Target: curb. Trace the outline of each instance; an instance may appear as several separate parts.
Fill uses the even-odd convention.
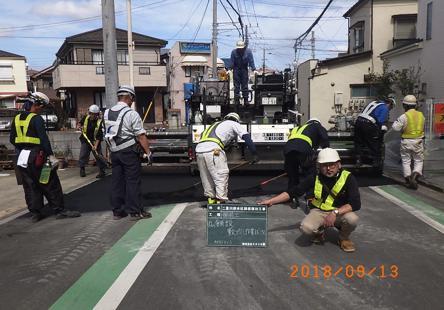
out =
[[[444,193],[444,188],[443,188],[432,183],[423,178],[419,178],[421,179],[417,179],[418,184],[419,184],[435,191],[442,193]],[[383,172],[383,176],[384,176],[393,180],[397,183],[401,185],[404,185],[405,182],[404,181],[401,177],[395,174],[388,172]]]

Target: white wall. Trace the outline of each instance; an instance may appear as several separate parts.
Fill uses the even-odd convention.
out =
[[[0,58],[0,63],[8,64],[12,64],[13,81],[0,81],[0,93],[8,94],[21,93],[27,93],[26,74],[26,64],[24,59],[14,59],[4,57],[6,58]]]

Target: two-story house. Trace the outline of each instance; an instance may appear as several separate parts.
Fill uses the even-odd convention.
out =
[[[102,28],[67,37],[56,54],[57,58],[53,74],[53,86],[55,90],[59,91],[64,102],[64,106],[68,107],[70,117],[74,117],[78,119],[87,112],[89,105],[96,104],[102,109],[106,108],[105,93],[103,35]],[[162,100],[162,94],[167,86],[166,77],[166,66],[160,60],[160,49],[166,46],[167,41],[133,32],[134,49],[133,53],[134,65],[134,84],[137,98],[136,99],[138,111],[143,117],[152,99],[154,103],[145,121],[150,123],[162,122],[164,114]],[[127,31],[120,29],[116,29],[117,56],[119,85],[128,85],[130,80],[129,76]]]
[[[311,117],[318,117],[326,126],[330,116],[335,113],[334,105],[346,107],[350,104],[362,106],[374,99],[375,93],[371,83],[367,82],[366,76],[371,73],[383,73],[383,62],[380,57],[382,53],[394,47],[402,46],[416,41],[417,0],[359,0],[342,16],[348,19],[349,26],[348,49],[347,53],[334,58],[319,61],[314,59],[302,63],[298,68],[298,107],[303,116],[303,122]]]
[[[16,103],[16,97],[26,95],[28,90],[27,88],[26,59],[25,57],[5,51],[0,50],[0,107],[7,108],[17,108]]]

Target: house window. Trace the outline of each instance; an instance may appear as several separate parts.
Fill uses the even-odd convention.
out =
[[[76,49],[77,63],[80,64],[90,64],[92,60],[91,49],[82,48],[78,48]]]
[[[142,75],[150,75],[150,67],[139,67],[139,74]]]
[[[350,85],[351,91],[351,97],[374,97],[376,96],[376,92],[375,88],[371,85],[366,84],[363,84],[359,85]]]
[[[185,71],[185,75],[186,77],[197,76],[203,76],[205,72],[205,67],[203,66],[186,66],[184,67]]]
[[[98,67],[96,67],[96,75],[103,75],[104,73],[104,67],[102,66]]]
[[[123,65],[127,65],[128,63],[128,51],[126,50],[117,50],[117,60],[118,64]]]
[[[13,67],[12,64],[8,63],[0,63],[0,81],[14,81],[13,71]]]
[[[394,22],[394,34],[393,43],[394,47],[397,47],[408,44],[416,39],[416,26],[417,18],[416,14],[410,14],[408,15],[401,15],[393,16]]]
[[[353,44],[352,46],[355,53],[363,52],[364,50],[364,21],[360,21],[355,24],[351,27],[351,34],[353,37]]]
[[[92,50],[92,58],[93,64],[104,64],[104,59],[103,50]],[[97,68],[99,68],[98,66],[96,69],[96,73],[98,74],[97,72]],[[101,74],[103,74],[102,72]]]
[[[105,97],[105,91],[97,91],[95,92],[94,93],[94,104],[100,107],[100,109],[104,109],[106,108]]]
[[[429,40],[432,38],[432,16],[433,6],[433,2],[431,2],[427,4],[427,12],[426,29],[426,39]]]

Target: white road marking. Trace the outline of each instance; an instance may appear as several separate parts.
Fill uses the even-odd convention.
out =
[[[421,211],[411,206],[394,196],[377,187],[370,186],[369,188],[392,202],[408,212],[419,219],[440,232],[444,235],[444,225],[436,221],[429,217]]]
[[[129,290],[152,257],[153,255],[184,210],[188,203],[180,203],[182,204],[177,204],[155,231],[139,250],[135,256],[96,305],[93,309],[96,310],[104,310],[117,309],[117,308]]]

